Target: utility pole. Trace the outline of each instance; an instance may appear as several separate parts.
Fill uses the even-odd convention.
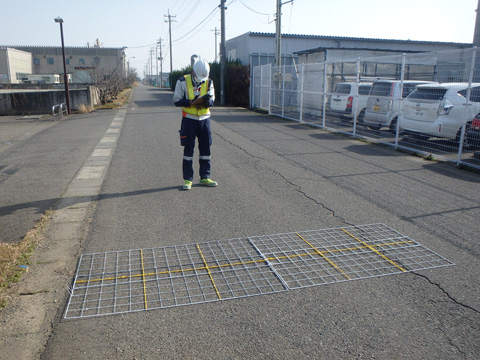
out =
[[[164,86],[163,85],[163,64],[162,47],[162,40],[161,37],[158,41],[160,51],[160,55],[158,59],[159,61],[160,59],[160,87]]]
[[[217,43],[217,35],[221,34],[220,33],[216,26],[215,29],[210,31],[214,31],[215,39],[215,62],[219,61],[218,60],[218,56]]]
[[[281,66],[281,9],[282,5],[292,2],[294,1],[292,0],[287,1],[283,3],[282,4],[281,0],[277,0],[276,13],[276,52],[275,54],[276,66],[279,67]]]
[[[474,30],[473,42],[472,46],[477,48],[480,47],[480,0],[478,0],[478,2],[476,12],[476,18]],[[474,49],[471,51],[476,51],[475,55],[474,74],[473,81],[476,82],[480,81],[480,55],[478,49]]]
[[[476,20],[474,30],[473,46],[480,47],[480,13],[479,15],[480,7],[480,0],[478,0],[478,2],[476,12]]]
[[[150,71],[151,77],[150,79],[152,85],[153,82],[153,58],[152,60],[153,54],[155,50],[154,51],[151,47],[150,52],[150,69],[151,67]]]
[[[225,80],[224,76],[225,68],[226,55],[225,34],[225,0],[221,0],[220,4],[221,12],[221,44],[220,49],[221,77],[221,105],[224,106],[225,104]]]
[[[176,20],[173,20],[171,19],[176,17],[169,14],[169,8],[168,11],[168,15],[164,15],[164,17],[166,17],[169,19],[164,21],[169,23],[169,34],[170,52],[170,75],[173,71],[173,62],[172,49],[171,22]]]
[[[155,51],[156,67],[156,87],[158,87],[159,80],[158,77],[159,76],[158,69],[158,40],[157,43],[155,47]]]

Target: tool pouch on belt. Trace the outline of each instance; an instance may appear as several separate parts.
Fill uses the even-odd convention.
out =
[[[180,138],[180,142],[181,146],[185,146],[187,141],[187,137],[186,136],[182,130],[179,130]]]

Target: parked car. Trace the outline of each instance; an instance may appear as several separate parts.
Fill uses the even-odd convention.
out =
[[[396,132],[398,117],[401,111],[402,100],[408,96],[413,91],[417,85],[432,83],[427,81],[419,81],[407,80],[403,81],[403,90],[401,94],[400,91],[401,80],[381,80],[373,83],[367,103],[364,121],[364,124],[373,129],[379,129],[382,127],[389,127],[390,131]]]
[[[462,127],[466,122],[466,130],[464,139],[466,143],[478,142],[480,129],[480,123],[477,119],[480,115],[480,83],[476,83],[472,84],[469,102],[469,106],[465,107],[469,84],[467,83],[445,83],[441,84],[436,84],[420,85],[405,99],[403,107],[403,114],[399,120],[399,125],[401,129],[428,137],[435,137],[448,138],[456,141],[460,140]],[[473,121],[475,118],[475,127],[473,127]]]
[[[475,148],[480,148],[480,114],[477,114],[473,119],[471,125],[466,129],[466,133],[467,143]]]
[[[337,115],[351,119],[357,118],[357,122],[363,122],[368,95],[372,86],[372,83],[365,83],[345,82],[337,84],[334,91],[330,97],[329,102],[329,110],[330,114]],[[352,110],[356,108],[356,113]]]

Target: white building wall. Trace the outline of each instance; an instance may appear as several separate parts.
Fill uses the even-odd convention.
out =
[[[7,47],[8,48],[0,48],[0,83],[9,83],[16,84],[22,82],[22,78],[26,78],[28,74],[32,74],[32,57],[30,53]]]
[[[299,35],[288,34],[282,34],[282,55],[287,58],[292,56],[293,53],[319,48],[338,49],[363,49],[397,51],[420,52],[452,50],[462,49],[471,47],[472,44],[463,43],[418,41],[386,39],[356,38],[333,36]],[[263,63],[257,63],[251,64],[251,54],[262,54],[268,57],[274,56],[275,52],[275,34],[269,33],[261,33],[249,32],[226,41],[226,46],[227,56],[233,59],[237,58],[245,65],[259,66]],[[232,57],[235,53],[236,57]]]

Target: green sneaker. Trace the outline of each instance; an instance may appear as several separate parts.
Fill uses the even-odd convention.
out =
[[[200,180],[200,184],[205,185],[203,186],[214,187],[218,185],[218,183],[217,182],[212,180],[208,178],[203,178],[201,179]]]
[[[192,181],[188,180],[185,180],[185,181],[183,185],[183,190],[190,190],[192,186]]]

